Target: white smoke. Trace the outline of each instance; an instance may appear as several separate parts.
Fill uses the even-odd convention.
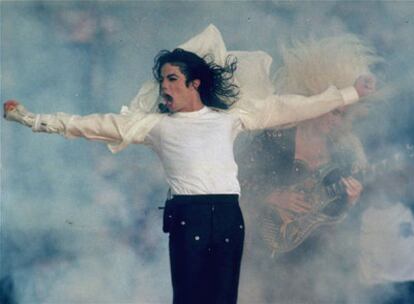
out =
[[[188,2],[150,1],[92,2],[72,1],[1,1],[1,101],[12,98],[20,100],[32,111],[47,113],[60,111],[81,114],[96,112],[116,112],[133,97],[142,83],[150,77],[153,57],[161,49],[171,49],[213,23],[221,30],[229,50],[263,50],[272,54],[276,67],[280,61],[278,46],[294,38],[323,37],[345,31],[349,31],[372,43],[388,64],[383,68],[384,80],[399,88],[387,105],[378,102],[368,117],[358,123],[358,132],[366,145],[375,150],[391,139],[412,140],[412,74],[413,62],[412,47],[414,4],[410,2],[348,2],[240,1],[222,2],[210,1]],[[171,303],[171,291],[167,247],[168,237],[161,232],[161,212],[156,208],[164,203],[166,188],[158,161],[148,148],[132,146],[118,155],[112,156],[103,144],[80,141],[68,141],[52,135],[34,134],[29,130],[2,120],[1,125],[1,260],[0,279],[10,277],[14,285],[14,298],[17,303]],[[372,299],[370,294],[356,292],[357,283],[350,284],[349,279],[355,269],[346,269],[327,255],[323,267],[310,263],[304,270],[315,274],[315,280],[311,285],[288,273],[277,273],[277,266],[267,267],[273,260],[253,260],[246,254],[239,292],[240,303],[290,303],[289,294],[308,302],[310,293],[322,298],[336,300],[340,303],[369,303]],[[355,249],[356,232],[341,231],[342,246],[335,252],[345,255]],[[331,285],[342,291],[336,298],[332,298]]]

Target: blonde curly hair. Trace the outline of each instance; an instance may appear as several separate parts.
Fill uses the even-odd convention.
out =
[[[358,76],[370,73],[370,66],[382,60],[375,53],[371,47],[364,43],[356,36],[352,34],[343,34],[339,36],[326,38],[318,40],[312,39],[305,41],[295,41],[291,47],[282,47],[281,51],[282,57],[282,65],[275,74],[274,81],[277,92],[284,94],[297,94],[309,96],[321,93],[327,89],[330,85],[335,85],[339,90],[353,85]]]

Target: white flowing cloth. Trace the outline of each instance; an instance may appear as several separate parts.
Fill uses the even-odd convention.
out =
[[[251,100],[263,100],[268,96],[274,94],[274,89],[269,76],[272,60],[271,56],[262,51],[247,52],[241,51],[227,51],[226,47],[220,32],[215,26],[211,24],[202,32],[178,47],[195,53],[201,57],[208,55],[212,55],[216,64],[224,66],[227,56],[236,56],[238,64],[237,69],[234,75],[234,80],[240,89],[240,100],[236,102],[230,111],[241,111],[250,107],[254,107],[259,106],[252,103]],[[129,106],[123,106],[120,113],[130,118],[128,126],[124,129],[124,133],[122,142],[108,144],[108,148],[114,153],[121,151],[133,141],[139,139],[143,140],[146,135],[164,114],[157,113],[159,101],[159,84],[154,80],[144,83],[136,96],[131,102]]]

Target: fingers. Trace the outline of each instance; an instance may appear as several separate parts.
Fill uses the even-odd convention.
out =
[[[363,97],[368,95],[374,92],[376,88],[376,80],[374,76],[372,75],[360,75],[355,82],[354,86],[358,93],[360,97]]]
[[[305,201],[305,197],[304,193],[297,192],[291,191],[276,191],[271,194],[267,199],[268,203],[269,203],[279,208],[299,213],[302,212],[308,212],[311,208],[310,204]]]
[[[288,209],[297,212],[306,212],[310,210],[311,208],[310,204],[305,201],[305,197],[303,193],[301,193],[293,192],[290,198],[287,202],[286,207]]]
[[[352,177],[348,177],[346,178],[342,178],[342,182],[352,191],[362,191],[362,185],[359,181]]]
[[[367,75],[367,76],[364,80],[365,87],[368,89],[373,90],[371,91],[375,90],[376,86],[376,81],[375,77],[374,77],[371,75]]]
[[[15,100],[9,100],[4,103],[4,109],[6,110],[10,110],[18,106],[19,104],[20,103]]]
[[[7,101],[3,104],[3,109],[4,111],[3,116],[6,117],[7,112],[14,110],[19,104],[20,103],[14,100],[9,100]]]
[[[363,188],[361,183],[357,180],[355,178],[349,177],[347,178],[342,178],[341,180],[344,185],[345,185],[346,189],[346,193],[348,197],[348,203],[353,204],[357,201],[361,194]]]
[[[361,80],[363,84],[366,88],[375,88],[376,78],[372,75],[366,74],[368,75],[364,75],[360,76]]]

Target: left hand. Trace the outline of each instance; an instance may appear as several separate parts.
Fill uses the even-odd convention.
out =
[[[352,177],[348,177],[346,178],[342,178],[341,180],[343,184],[344,184],[346,188],[346,192],[348,200],[349,205],[355,205],[355,204],[359,198],[363,189],[362,185],[359,181]]]
[[[373,93],[376,89],[376,80],[374,76],[372,75],[360,75],[356,80],[354,84],[354,86],[359,96],[360,97],[364,97]]]

